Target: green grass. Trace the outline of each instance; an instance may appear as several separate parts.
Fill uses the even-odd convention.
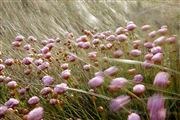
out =
[[[32,65],[33,73],[27,76],[23,74],[25,66],[16,64],[11,67],[13,68],[7,68],[4,73],[6,76],[10,76],[19,83],[19,87],[25,87],[29,86],[30,90],[27,94],[25,100],[16,108],[18,109],[26,108],[30,110],[33,108],[26,104],[26,100],[30,97],[34,95],[40,96],[41,101],[39,105],[45,109],[44,120],[65,120],[71,118],[75,120],[79,118],[83,120],[96,120],[100,119],[105,120],[123,120],[127,119],[128,112],[136,112],[140,115],[142,120],[148,120],[149,116],[146,107],[147,106],[141,103],[146,103],[148,97],[157,92],[163,93],[167,97],[166,104],[168,120],[178,120],[180,115],[179,107],[180,89],[180,57],[179,55],[180,51],[179,47],[180,41],[180,2],[177,0],[170,1],[156,0],[142,1],[138,0],[134,1],[129,0],[111,1],[69,0],[42,0],[38,1],[32,0],[2,0],[0,3],[0,50],[3,54],[0,58],[4,60],[9,57],[17,58],[19,60],[26,56],[22,50],[14,50],[10,45],[11,43],[18,34],[25,36],[26,38],[31,35],[35,37],[39,40],[50,38],[59,37],[62,42],[57,44],[55,48],[53,48],[53,58],[51,63],[52,69],[45,71],[40,74],[37,73],[36,68]],[[144,70],[138,63],[142,61],[143,56],[140,57],[129,62],[123,59],[130,60],[128,56],[122,58],[123,60],[112,59],[112,51],[115,49],[102,51],[97,48],[99,65],[97,68],[87,57],[87,53],[94,50],[94,47],[87,50],[82,50],[74,46],[73,41],[76,39],[71,40],[72,49],[70,49],[63,43],[67,43],[68,39],[64,36],[67,31],[74,33],[75,37],[76,38],[84,33],[81,31],[85,29],[90,30],[97,28],[98,33],[108,30],[115,31],[116,28],[120,26],[125,26],[127,21],[132,21],[139,26],[132,36],[142,40],[146,39],[144,35],[140,30],[140,26],[147,24],[151,24],[156,31],[161,25],[167,25],[169,30],[169,35],[177,34],[177,44],[170,46],[162,46],[165,50],[165,58],[162,65],[159,66],[155,65],[151,70]],[[143,74],[145,78],[144,84],[146,85],[147,91],[143,96],[139,97],[135,96],[135,97],[130,104],[126,106],[127,111],[122,109],[116,113],[109,112],[109,99],[124,94],[132,94],[131,90],[133,85],[130,83],[126,88],[115,93],[108,92],[107,89],[111,79],[120,76],[127,78],[128,80],[132,80],[133,76],[128,74],[127,71],[130,68],[136,68],[138,72]],[[74,63],[70,63],[70,67],[72,71],[72,77],[67,81],[69,86],[77,89],[70,89],[63,95],[58,96],[58,99],[64,103],[63,105],[59,104],[55,106],[49,105],[48,100],[55,96],[49,95],[47,99],[39,95],[39,91],[43,86],[40,81],[41,77],[46,74],[53,76],[55,79],[55,85],[65,81],[58,76],[63,71],[59,66],[60,63],[65,63],[63,55],[73,51],[77,52],[78,60]],[[94,97],[91,92],[88,92],[90,88],[87,83],[94,75],[98,70],[103,70],[113,65],[118,66],[120,72],[113,77],[106,77],[104,85],[96,90],[96,99],[94,102]],[[154,88],[152,85],[154,78],[157,72],[164,69],[164,67],[169,68],[167,71],[171,74],[171,86],[166,90]],[[9,90],[5,85],[0,83],[0,105],[7,101],[10,96]],[[5,119],[9,120],[16,119],[20,119],[24,116],[17,112],[11,112],[6,115]],[[92,68],[89,73],[82,70],[82,66],[88,63],[94,66]],[[124,51],[128,52],[132,47],[130,42],[128,48],[124,45],[115,45],[117,48],[125,46]],[[103,113],[97,111],[98,106],[102,106],[104,109]],[[105,63],[103,59],[105,56],[109,58],[109,62]],[[177,52],[171,53],[168,51],[175,48]],[[32,46],[39,50],[42,45]],[[57,54],[61,48],[62,53],[58,55]],[[17,94],[16,99],[22,99]],[[55,59],[59,59],[58,63]],[[129,39],[131,42],[133,39]]]

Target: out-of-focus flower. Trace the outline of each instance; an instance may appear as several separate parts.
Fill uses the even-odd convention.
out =
[[[177,41],[177,37],[178,36],[174,35],[170,37],[165,40],[167,43],[171,43],[171,44],[176,42]]]
[[[70,54],[67,56],[67,60],[70,62],[74,62],[77,58],[76,55],[72,54]]]
[[[165,120],[166,114],[166,108],[165,110],[164,105],[165,101],[162,95],[160,94],[154,94],[154,95],[148,98],[147,106],[148,112],[149,110],[150,119],[153,120]]]
[[[157,32],[158,31],[153,31],[148,34],[148,35],[150,38],[154,38],[156,36]]]
[[[45,95],[47,95],[53,91],[52,88],[48,87],[44,87],[40,92],[40,94]]]
[[[91,67],[91,65],[89,64],[87,64],[83,66],[83,69],[87,71],[89,71]]]
[[[113,56],[116,58],[118,58],[122,56],[123,55],[123,51],[121,50],[117,50],[113,52]]]
[[[141,83],[144,79],[144,77],[140,74],[138,74],[134,76],[133,81],[136,83]]]
[[[124,87],[128,82],[128,80],[122,77],[118,77],[120,78],[116,78],[112,80],[109,86],[109,90],[112,91],[114,91]]]
[[[29,41],[27,42],[36,42],[38,40],[33,36],[29,36],[27,40]]]
[[[33,105],[38,104],[40,100],[39,97],[35,96],[34,96],[30,98],[29,97],[28,104]]]
[[[27,116],[27,120],[42,120],[44,113],[44,111],[42,107],[38,107],[36,108],[35,108],[29,112]]]
[[[89,80],[88,84],[91,88],[95,88],[101,86],[103,84],[104,80],[105,79],[101,76],[97,76]]]
[[[16,41],[20,42],[24,40],[25,37],[21,35],[17,35],[19,36],[16,36],[15,41]]]
[[[3,106],[5,105],[1,106],[0,107],[0,119],[3,117],[8,109],[7,106]]]
[[[142,52],[140,50],[136,49],[133,49],[135,50],[131,50],[130,53],[133,57],[137,57],[141,55]]]
[[[10,89],[14,89],[18,86],[17,85],[16,81],[11,81],[7,83],[7,85]]]
[[[25,44],[23,48],[28,51],[29,50],[31,49],[31,45],[29,44]]]
[[[67,84],[66,83],[62,83],[57,85],[54,87],[54,93],[57,94],[61,94],[65,92],[68,88]]]
[[[163,58],[163,54],[162,53],[158,53],[154,55],[151,59],[155,64],[158,64],[162,62]]]
[[[67,70],[69,69],[62,71],[61,76],[62,78],[67,80],[71,75],[71,70]]]
[[[119,96],[112,100],[111,99],[110,105],[110,109],[112,112],[116,112],[120,109],[122,108],[129,103],[131,99],[130,100],[130,96],[124,95],[120,96]]]
[[[162,36],[160,37],[156,39],[155,39],[153,43],[156,45],[163,45],[165,42],[165,36]]]
[[[50,76],[47,75],[43,77],[42,80],[45,85],[48,86],[52,84],[53,84],[54,80],[54,78]]]
[[[113,67],[110,67],[104,71],[104,74],[107,75],[111,76],[115,75],[118,71],[118,68],[115,66],[111,66]]]
[[[144,93],[145,89],[145,86],[141,84],[138,84],[133,87],[133,92],[136,94],[140,94]]]
[[[22,63],[26,65],[30,65],[33,61],[33,58],[31,57],[25,57],[24,59],[23,57]]]
[[[115,32],[117,35],[124,33],[124,28],[122,27],[118,27]]]
[[[22,43],[18,41],[14,41],[13,43],[12,41],[12,46],[15,47],[20,47]]]
[[[18,105],[19,103],[19,101],[17,99],[11,98],[6,102],[5,103],[4,105],[8,107],[8,108],[12,108]]]
[[[155,46],[157,47],[153,47],[150,51],[152,51],[150,52],[154,54],[158,53],[162,53],[163,51],[162,47],[158,46]]]
[[[126,28],[129,32],[130,31],[134,30],[137,26],[132,22],[130,23],[126,26]]]
[[[128,37],[124,34],[121,34],[116,37],[117,41],[123,42],[123,41],[127,40]]]
[[[169,73],[165,72],[158,72],[156,76],[155,77],[153,85],[157,86],[158,87],[166,88],[169,84],[169,77],[170,77]]]
[[[0,71],[1,71],[5,69],[5,65],[1,64],[0,65]]]
[[[139,115],[135,113],[132,113],[128,115],[128,120],[141,120],[140,116]]]
[[[61,68],[65,70],[68,69],[68,65],[69,67],[68,63],[65,63],[61,65]]]
[[[13,58],[9,58],[5,60],[4,63],[5,65],[10,66],[14,64],[14,59]]]
[[[141,27],[142,31],[147,31],[152,27],[149,25],[144,25]]]

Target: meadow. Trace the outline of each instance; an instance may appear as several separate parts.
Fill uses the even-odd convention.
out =
[[[166,1],[162,0],[149,0],[147,1],[133,0],[53,0],[1,0],[0,3],[0,119],[5,120],[105,120],[180,120],[180,20],[180,2],[177,0]]]

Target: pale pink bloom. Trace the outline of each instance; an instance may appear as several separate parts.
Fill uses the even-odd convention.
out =
[[[41,65],[43,62],[44,61],[40,58],[35,60],[34,59],[34,64],[37,66]]]
[[[19,36],[16,36],[15,41],[16,41],[20,42],[24,40],[25,37],[21,35],[17,35]]]
[[[112,112],[116,112],[120,109],[122,108],[129,103],[131,99],[130,100],[130,96],[124,95],[119,96],[117,97],[112,100],[111,99],[110,105],[110,109]]]
[[[167,43],[175,43],[177,41],[177,37],[178,36],[174,35],[170,37],[165,40]]]
[[[163,45],[165,42],[165,36],[162,36],[158,38],[153,41],[154,44],[157,45]]]
[[[126,41],[128,37],[124,34],[121,34],[117,36],[116,39],[121,42],[125,41],[125,39]]]
[[[153,31],[148,34],[148,35],[150,38],[154,38],[156,36],[157,32],[158,31]]]
[[[154,85],[158,87],[166,88],[169,84],[169,80],[170,76],[169,73],[165,72],[158,72],[155,77],[153,85]]]
[[[44,54],[45,54],[49,52],[49,48],[46,46],[45,46],[39,51]]]
[[[10,66],[14,64],[14,59],[13,58],[9,58],[4,61],[5,65]]]
[[[132,50],[131,49],[130,53],[133,57],[137,57],[141,55],[142,53],[140,50],[136,49]]]
[[[4,105],[8,107],[9,108],[11,108],[15,107],[19,104],[19,100],[12,98],[10,98],[7,102],[6,101]]]
[[[0,65],[0,71],[1,71],[5,69],[5,65],[1,64]]]
[[[148,69],[152,67],[153,62],[149,60],[145,60],[142,65],[145,69]]]
[[[145,60],[152,60],[150,59],[154,56],[153,55],[152,53],[147,53],[144,57]]]
[[[50,99],[49,103],[52,105],[56,105],[58,102],[58,100],[56,99]]]
[[[4,81],[6,77],[1,75],[0,76],[0,82],[3,82]]]
[[[124,33],[124,28],[122,27],[118,27],[115,32],[117,35]]]
[[[44,47],[48,42],[47,40],[42,40],[41,43]]]
[[[31,57],[25,57],[24,59],[23,57],[22,63],[26,65],[30,65],[33,61],[33,58]]]
[[[35,96],[34,96],[30,98],[29,97],[28,104],[33,105],[38,104],[40,100],[39,97]]]
[[[134,76],[133,81],[136,83],[141,83],[144,79],[144,77],[140,74],[138,74]]]
[[[158,46],[155,46],[157,47],[153,47],[150,51],[152,51],[150,52],[154,54],[158,53],[162,53],[163,51],[162,47]]]
[[[12,46],[15,47],[20,47],[22,43],[18,41],[14,41],[13,43],[12,41]]]
[[[124,87],[128,82],[129,81],[125,78],[121,77],[117,78],[116,78],[112,80],[109,86],[109,89],[113,91],[116,90],[117,90]]]
[[[131,23],[127,25],[126,28],[128,31],[132,31],[133,30],[137,27],[134,23]]]
[[[57,85],[54,87],[54,93],[57,94],[61,94],[65,92],[68,88],[67,84],[66,83],[62,83]]]
[[[144,47],[149,48],[149,49],[153,47],[153,43],[151,42],[145,42],[144,45]]]
[[[36,108],[35,108],[29,112],[27,116],[27,120],[42,120],[44,115],[44,111],[42,107],[38,107]]]
[[[100,76],[104,77],[105,76],[103,71],[99,71],[95,73],[95,76]]]
[[[107,37],[106,40],[109,41],[115,41],[116,40],[116,36],[115,35],[111,35]]]
[[[144,93],[145,89],[145,86],[141,84],[138,84],[133,87],[133,92],[136,94],[140,94]]]
[[[150,29],[152,27],[149,25],[144,25],[140,28],[144,31],[146,31]]]
[[[40,92],[40,94],[45,95],[47,95],[52,92],[52,89],[49,87],[44,87]]]
[[[139,115],[135,113],[130,113],[132,114],[128,115],[128,120],[141,120],[140,116]]]
[[[97,52],[95,51],[90,52],[88,53],[88,57],[93,60],[97,59]]]
[[[69,54],[67,57],[67,60],[70,62],[74,62],[77,58],[77,56],[73,54]]]
[[[16,81],[11,81],[7,83],[7,86],[12,89],[16,88],[17,86],[17,85]]]
[[[154,55],[151,59],[154,63],[161,63],[163,59],[163,54],[162,53],[158,53]]]
[[[23,48],[28,51],[29,50],[31,49],[31,45],[29,44],[25,44]]]
[[[116,58],[118,58],[122,56],[123,55],[123,51],[121,50],[117,50],[113,52],[113,56]]]
[[[55,45],[55,43],[49,43],[45,45],[47,46],[45,47],[48,47],[50,51]]]
[[[98,39],[93,39],[92,43],[95,45],[100,43],[100,40]]]
[[[100,44],[99,47],[101,50],[105,50],[106,48],[107,47],[103,44]]]
[[[61,65],[61,68],[65,70],[68,69],[68,65],[69,67],[68,63],[65,63]]]
[[[38,66],[38,70],[44,70],[48,68],[49,67],[49,63],[47,62],[43,62],[42,64]]]
[[[111,49],[113,46],[113,44],[111,43],[107,43],[106,46],[106,48]]]
[[[83,66],[83,69],[87,71],[89,71],[91,67],[91,65],[89,64],[87,64]]]
[[[1,107],[0,105],[0,119],[4,116],[8,109],[7,106],[2,105]]]
[[[38,40],[33,36],[29,36],[27,40],[29,41],[27,42],[36,42]]]
[[[18,88],[18,92],[20,95],[24,95],[26,93],[26,89],[24,88],[20,88],[19,90]]]
[[[42,56],[46,59],[50,59],[52,56],[51,52],[49,52],[47,53]]]
[[[45,85],[48,86],[52,84],[53,84],[54,80],[54,78],[50,76],[47,75],[43,77],[42,80]]]
[[[113,67],[110,67],[104,71],[104,74],[107,75],[111,76],[115,75],[118,71],[118,68],[115,66],[111,66]]]
[[[101,86],[103,84],[104,80],[105,79],[101,76],[97,76],[95,77],[90,80],[89,80],[88,84],[91,88],[95,88]]]
[[[71,70],[67,70],[69,69],[62,71],[61,76],[63,79],[68,79],[71,75]]]
[[[157,32],[158,34],[163,35],[167,34],[168,30],[166,27],[162,27],[164,28],[160,28]]]

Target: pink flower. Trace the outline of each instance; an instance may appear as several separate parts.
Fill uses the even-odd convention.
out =
[[[47,95],[52,92],[52,89],[49,87],[44,87],[40,92],[40,94],[45,95]]]
[[[83,69],[87,71],[89,71],[91,67],[91,65],[89,64],[87,64],[83,66]]]
[[[31,45],[29,44],[25,44],[23,48],[28,51],[29,50],[31,49]]]
[[[62,83],[57,85],[54,87],[54,93],[57,94],[61,94],[65,92],[68,88],[67,84],[66,83]]]
[[[162,27],[164,28],[160,28],[157,32],[158,34],[163,35],[167,34],[168,30],[166,27]]]
[[[19,103],[19,101],[17,99],[11,98],[6,102],[5,103],[4,105],[8,107],[8,108],[12,108],[18,105]]]
[[[50,66],[48,62],[43,62],[42,64],[38,66],[38,70],[44,70],[48,68]]]
[[[145,60],[142,65],[145,69],[148,69],[152,67],[153,62],[149,60]]]
[[[58,103],[58,99],[50,99],[49,103],[52,105],[56,105]]]
[[[5,80],[5,76],[0,75],[0,82],[3,82]]]
[[[126,41],[128,37],[124,34],[121,34],[117,36],[116,39],[121,42],[125,41],[125,39]]]
[[[14,64],[14,59],[10,58],[9,58],[4,61],[5,65],[10,66]]]
[[[1,71],[5,69],[5,65],[1,64],[0,65],[0,71]]]
[[[138,74],[134,76],[133,81],[136,83],[141,83],[144,79],[144,77],[140,74]]]
[[[99,71],[95,73],[95,76],[100,76],[104,77],[105,76],[103,71]]]
[[[50,76],[47,75],[43,77],[42,80],[45,85],[48,86],[52,84],[53,84],[54,80],[54,78]]]
[[[151,53],[147,53],[144,57],[144,59],[148,60],[152,60],[151,59],[153,56],[153,54]]]
[[[109,86],[109,89],[112,91],[114,91],[124,87],[128,82],[128,80],[122,77],[118,77],[120,78],[116,78],[112,80]]]
[[[132,114],[128,115],[128,120],[141,120],[140,116],[139,115],[135,113],[130,113]]]
[[[155,77],[153,85],[154,85],[158,87],[166,88],[169,84],[169,80],[170,76],[169,73],[165,72],[158,72]]]
[[[24,59],[23,57],[22,63],[26,65],[30,65],[33,61],[33,58],[29,57],[25,57]]]
[[[150,29],[152,27],[149,25],[144,25],[141,27],[142,31],[146,31]]]
[[[137,26],[133,23],[129,23],[126,27],[128,31],[130,31],[134,30]]]
[[[153,47],[150,51],[152,51],[150,52],[154,54],[158,53],[162,53],[163,52],[162,47],[158,46],[155,46],[157,47]]]
[[[118,71],[118,68],[115,66],[111,66],[113,67],[110,67],[104,71],[104,74],[107,75],[111,76],[115,75]]]
[[[124,33],[124,28],[122,27],[118,27],[115,32],[117,35]]]
[[[12,46],[15,47],[20,47],[22,43],[18,41],[14,41],[13,43],[12,41]]]
[[[177,37],[178,36],[174,35],[170,37],[165,40],[167,43],[171,43],[171,44],[176,42],[177,41]]]
[[[65,70],[61,73],[61,76],[62,78],[67,80],[71,75],[71,70],[67,70],[69,69]]]
[[[89,80],[88,84],[91,88],[95,88],[101,86],[103,84],[104,80],[105,79],[101,76],[97,76],[95,77],[90,80]]]
[[[7,106],[3,106],[5,105],[1,106],[0,107],[0,119],[3,117],[8,109]]]
[[[154,38],[156,36],[157,32],[155,31],[153,31],[148,34],[148,35],[150,38]]]
[[[107,37],[106,40],[109,41],[115,41],[116,39],[115,35],[111,35]]]
[[[163,54],[162,53],[158,53],[154,55],[151,59],[154,63],[161,63],[163,59]]]
[[[113,56],[116,58],[118,58],[122,56],[123,55],[123,51],[121,50],[117,50],[113,52]]]
[[[145,42],[144,45],[144,47],[148,48],[152,48],[153,47],[153,43],[151,42]]]
[[[27,40],[29,41],[27,42],[36,42],[38,40],[33,36],[29,36]]]
[[[138,84],[133,87],[133,92],[136,94],[140,94],[144,93],[145,89],[145,86],[141,84]]]
[[[35,60],[34,59],[34,64],[37,66],[41,65],[43,62],[44,61],[40,58]]]
[[[88,57],[92,60],[96,60],[97,58],[97,52],[95,51],[90,52],[88,53]]]
[[[35,108],[29,112],[27,116],[27,120],[41,120],[43,118],[44,112],[44,111],[42,107],[39,107]]]
[[[153,43],[156,45],[163,45],[165,42],[165,36],[162,36],[160,37],[156,39],[155,39]]]
[[[95,45],[100,43],[100,40],[98,39],[95,39],[91,42]]]
[[[15,41],[16,41],[20,42],[24,40],[25,37],[21,35],[17,35],[19,36],[16,36]]]
[[[116,99],[111,100],[110,105],[110,109],[112,112],[116,112],[123,107],[129,103],[131,99],[130,100],[130,96],[125,95],[121,95],[121,96],[114,98]]]
[[[165,100],[164,99],[162,95],[160,94],[154,94],[154,95],[148,98],[147,107],[147,108],[149,111],[150,119],[153,120],[165,120],[166,115],[166,111],[164,107]]]
[[[24,95],[26,93],[26,89],[24,88],[20,88],[19,90],[18,88],[18,92],[20,95]]]
[[[45,54],[49,52],[49,47],[45,46],[39,51],[44,54]]]
[[[28,100],[28,104],[33,105],[38,104],[40,100],[39,97],[35,96],[32,97]]]
[[[133,57],[137,57],[141,55],[142,52],[140,50],[136,49],[133,49],[135,50],[131,50],[130,53]]]
[[[68,63],[65,63],[61,65],[61,68],[65,70],[68,69],[68,65],[69,67]]]
[[[18,86],[17,85],[16,81],[11,81],[7,83],[7,86],[12,89],[14,89]]]
[[[76,59],[77,58],[76,55],[72,54],[70,54],[67,56],[67,60],[70,62],[74,62]]]

